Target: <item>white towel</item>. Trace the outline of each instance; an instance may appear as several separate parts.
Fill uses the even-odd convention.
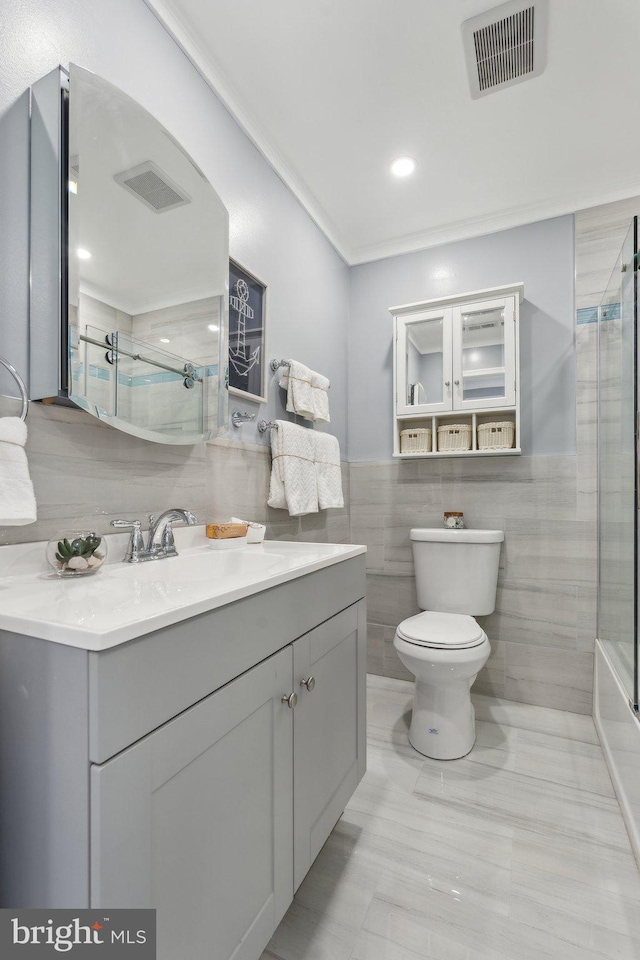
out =
[[[279,385],[287,390],[287,397],[286,410],[308,419],[314,420],[313,395],[311,385],[311,379],[312,371],[303,364],[293,360],[288,360],[288,366],[283,368],[283,372],[280,377]]]
[[[317,422],[321,422],[330,423],[328,391],[330,386],[330,380],[317,372],[311,371],[311,385],[313,409],[314,415],[313,419]]]
[[[318,512],[318,497],[315,462],[315,437],[312,430],[278,419],[271,435],[272,465],[268,505],[280,509],[287,509],[292,517]]]
[[[29,475],[28,464],[24,447],[27,439],[27,428],[25,423],[17,417],[0,418],[0,526],[26,525],[35,522],[37,518],[36,504],[33,486]]]
[[[315,465],[318,495],[319,509],[340,508],[344,506],[339,444],[337,438],[329,434],[316,432],[315,436],[316,444]]]

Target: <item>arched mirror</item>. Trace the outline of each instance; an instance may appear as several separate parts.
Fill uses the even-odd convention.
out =
[[[68,81],[68,133],[61,146],[62,194],[62,262],[67,282],[62,298],[61,392],[81,408],[122,430],[143,438],[164,443],[191,444],[216,436],[226,424],[225,341],[228,277],[228,213],[215,191],[193,160],[155,118],[120,90],[86,70],[72,64]]]

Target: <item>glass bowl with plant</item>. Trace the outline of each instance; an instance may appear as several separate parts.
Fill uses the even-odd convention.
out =
[[[47,545],[47,559],[57,576],[65,577],[77,577],[95,573],[102,565],[106,558],[106,541],[102,536],[94,532],[78,532],[52,539]]]

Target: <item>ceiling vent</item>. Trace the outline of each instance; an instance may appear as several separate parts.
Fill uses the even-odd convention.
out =
[[[546,45],[548,10],[548,0],[510,1],[466,21],[461,25],[472,98],[476,99],[498,90],[532,78],[541,74],[546,64]]]
[[[152,161],[147,161],[132,168],[115,175],[113,179],[155,213],[163,213],[192,202],[190,196],[173,181]]]

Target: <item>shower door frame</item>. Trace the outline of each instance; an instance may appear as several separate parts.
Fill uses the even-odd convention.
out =
[[[616,260],[614,271],[618,270],[623,274],[629,269],[633,269],[631,291],[632,299],[629,328],[632,339],[632,375],[631,379],[633,402],[632,417],[633,447],[633,516],[625,519],[633,523],[633,571],[632,582],[633,596],[631,626],[633,653],[633,668],[630,694],[627,682],[619,675],[619,680],[627,692],[630,706],[636,715],[640,715],[639,623],[640,609],[639,586],[639,539],[640,493],[639,471],[640,457],[640,422],[638,372],[640,362],[638,336],[638,217],[634,216]],[[597,375],[597,494],[598,512],[597,535],[598,558],[597,597],[597,635],[606,650],[611,651],[609,642],[602,634],[602,618],[603,596],[602,589],[603,567],[602,506],[604,494],[603,472],[602,401],[601,365],[604,306],[602,302],[598,310]],[[623,341],[624,304],[623,283],[621,279],[619,290],[619,301],[621,328],[621,345]],[[624,262],[625,248],[631,233],[632,245],[630,262]],[[612,285],[610,280],[603,294],[603,300]],[[623,446],[621,425],[621,451]],[[621,421],[626,412],[622,411]],[[624,380],[621,374],[620,383]]]

